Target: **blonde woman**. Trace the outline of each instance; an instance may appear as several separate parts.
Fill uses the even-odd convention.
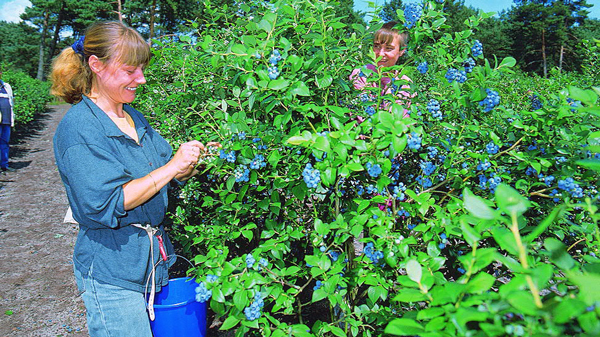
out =
[[[100,22],[89,27],[85,35],[71,47],[64,49],[54,62],[51,77],[53,94],[73,105],[58,126],[54,139],[55,158],[67,194],[73,217],[80,226],[73,259],[76,280],[87,310],[88,329],[91,336],[152,336],[144,293],[157,291],[168,282],[168,266],[173,263],[168,256],[173,253],[173,247],[163,228],[167,206],[167,189],[171,182],[183,182],[197,173],[195,167],[205,148],[201,142],[193,141],[183,144],[173,156],[171,147],[149,124],[142,114],[129,105],[134,101],[138,88],[145,83],[144,70],[151,57],[149,46],[136,31],[118,22]],[[149,306],[150,319],[153,313]]]

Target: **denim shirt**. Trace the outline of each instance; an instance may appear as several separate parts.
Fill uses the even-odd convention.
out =
[[[173,254],[173,247],[162,226],[167,208],[167,185],[145,203],[131,210],[125,211],[123,185],[132,180],[143,177],[155,169],[165,165],[172,157],[172,147],[149,124],[142,114],[128,105],[124,105],[124,109],[133,119],[139,140],[139,144],[121,131],[107,115],[87,97],[83,96],[82,101],[72,106],[58,125],[54,138],[54,149],[56,162],[74,217],[80,227],[74,251],[74,264],[85,275],[90,275],[99,281],[143,293],[153,265],[159,261],[160,256],[157,236],[153,236],[154,260],[151,260],[149,236],[146,231],[130,224],[150,225],[157,228],[163,236],[168,255]],[[162,262],[156,266],[157,291],[168,282],[168,266]]]

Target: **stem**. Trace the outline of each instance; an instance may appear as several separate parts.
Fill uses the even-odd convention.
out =
[[[511,216],[512,224],[510,228],[513,234],[518,247],[519,253],[519,259],[524,269],[529,270],[529,266],[528,266],[526,249],[521,239],[518,226],[517,216],[515,212],[512,212]],[[542,308],[543,306],[537,287],[533,281],[530,275],[526,275],[526,280],[529,286],[534,299],[535,304],[538,308]]]

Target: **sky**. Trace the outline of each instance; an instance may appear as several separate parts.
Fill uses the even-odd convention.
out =
[[[513,4],[513,0],[465,0],[465,5],[470,6],[477,9],[481,9],[486,12],[495,12],[497,13],[504,9],[509,9]],[[369,7],[368,3],[372,2],[381,7],[386,1],[384,0],[354,0],[355,10],[359,10],[365,12],[369,12]],[[588,17],[593,18],[600,19],[600,0],[587,0],[587,3],[594,6],[588,9],[591,12]],[[421,2],[418,0],[405,0],[402,2]]]
[[[24,11],[25,7],[30,6],[29,0],[0,0],[0,21],[16,22],[20,21],[19,15]],[[510,0],[465,0],[465,5],[481,9],[487,12],[498,12],[503,9],[507,9],[511,7],[514,1]],[[372,2],[380,6],[384,4],[385,0],[354,0],[355,4],[355,9],[368,12],[368,2]],[[591,13],[588,17],[600,19],[600,0],[588,0],[587,3],[594,5],[589,9]],[[414,2],[419,0],[406,0],[404,1]]]

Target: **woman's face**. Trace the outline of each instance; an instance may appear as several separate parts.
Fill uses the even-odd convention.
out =
[[[105,99],[117,104],[130,103],[134,101],[137,89],[139,85],[146,83],[142,66],[108,64],[96,73],[98,89],[98,95]]]
[[[400,36],[395,35],[393,39],[390,43],[386,43],[382,41],[375,41],[373,45],[373,50],[377,58],[381,58],[378,62],[378,67],[390,67],[395,65],[399,57],[404,54],[404,49],[400,51]]]

